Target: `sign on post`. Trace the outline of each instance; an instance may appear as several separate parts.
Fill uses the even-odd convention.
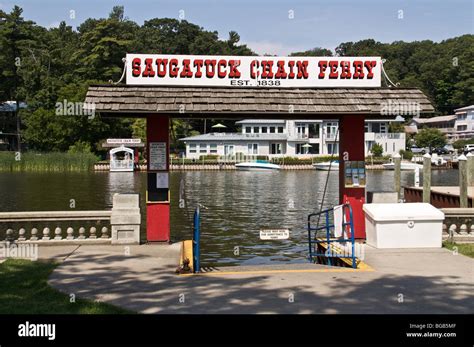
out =
[[[266,57],[244,56],[215,56],[181,55],[131,54],[126,55],[126,81],[128,85],[211,86],[240,87],[275,87],[279,88],[300,87],[381,87],[381,57]]]
[[[260,239],[263,240],[277,240],[288,239],[289,237],[289,229],[261,229],[260,232]]]

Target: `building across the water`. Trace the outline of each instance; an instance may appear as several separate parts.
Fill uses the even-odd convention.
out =
[[[280,157],[285,156],[303,158],[320,155],[339,154],[338,120],[319,120],[247,119],[236,122],[241,127],[241,131],[237,133],[214,132],[180,139],[186,143],[186,157],[196,159],[204,155],[216,155],[225,156],[240,153],[247,155],[255,155],[273,157]],[[384,155],[392,155],[405,148],[405,133],[389,133],[389,122],[404,122],[403,118],[399,117],[395,120],[376,119],[365,121],[365,151],[368,156],[372,147],[375,143],[380,144],[384,151]]]
[[[446,135],[448,142],[453,142],[462,139],[469,139],[474,137],[474,104],[463,108],[456,109],[454,115],[450,115],[427,118],[413,118],[408,125],[412,133],[417,133],[420,129],[427,128],[436,128]]]

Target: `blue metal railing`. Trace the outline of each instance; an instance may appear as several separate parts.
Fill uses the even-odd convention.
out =
[[[198,205],[194,213],[194,215],[193,222],[194,220],[193,229],[193,272],[195,273],[200,272],[200,209]]]
[[[308,230],[309,258],[312,263],[314,257],[327,257],[328,265],[332,265],[331,258],[348,258],[352,259],[352,268],[357,268],[357,262],[355,252],[355,244],[353,220],[352,209],[349,204],[344,204],[342,207],[342,213],[343,217],[342,224],[342,237],[336,238],[331,236],[331,231],[334,229],[335,225],[331,224],[330,213],[334,214],[334,208],[328,209],[308,215]],[[351,244],[351,254],[349,255],[333,252],[331,246],[332,243],[344,243],[349,241]],[[325,253],[318,253],[316,246],[321,243],[327,243],[327,249]],[[317,232],[325,229],[326,234],[326,238],[317,238]],[[312,217],[318,217],[318,223],[316,227],[312,227],[311,222]],[[323,214],[325,218],[325,225],[319,227],[319,221]],[[344,238],[345,233],[347,236],[347,228],[349,228],[350,232],[349,238]],[[347,211],[349,215],[349,221],[345,221],[345,218]],[[312,236],[312,232],[314,232],[314,237]]]

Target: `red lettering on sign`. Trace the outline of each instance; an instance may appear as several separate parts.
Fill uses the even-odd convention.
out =
[[[292,60],[288,62],[289,71],[288,78],[290,79],[294,79],[295,77],[294,67],[295,63],[293,60]]]
[[[241,73],[240,72],[237,68],[240,64],[240,60],[230,60],[229,63],[230,67],[229,78],[239,78],[241,77]]]
[[[353,62],[354,70],[353,79],[363,79],[365,75],[364,76],[363,67],[364,66],[362,61],[355,61]]]
[[[132,76],[135,77],[139,77],[141,73],[141,59],[139,58],[134,58],[132,62]]]
[[[261,77],[262,79],[266,78],[270,79],[273,78],[274,75],[272,71],[273,63],[273,61],[269,60],[263,60],[261,63],[262,70]]]
[[[182,78],[189,78],[193,76],[193,74],[191,70],[191,65],[190,67],[191,61],[188,59],[183,59],[182,63],[183,67],[180,76]]]
[[[206,68],[206,77],[210,78],[214,77],[216,68],[216,60],[212,60],[206,59],[208,60],[205,60],[204,64]]]
[[[260,64],[259,63],[257,60],[253,60],[250,64],[250,75],[252,79],[255,79],[259,77],[260,76],[260,72],[259,71],[255,72],[255,69],[259,67]]]
[[[166,75],[166,70],[168,62],[168,59],[156,59],[157,71],[158,78],[159,77],[165,77]]]
[[[171,59],[169,65],[169,76],[174,78],[178,76],[179,68],[177,67],[178,63],[178,60],[176,59]]]
[[[367,70],[367,79],[373,79],[374,75],[373,73],[373,69],[376,65],[377,64],[376,61],[365,61],[365,64],[364,64]]]
[[[148,59],[150,58],[146,59],[145,60],[145,68],[143,72],[142,77],[153,77],[155,76],[155,72],[153,69],[152,63],[153,63],[152,59]]]
[[[287,75],[286,71],[285,70],[285,62],[282,60],[278,61],[277,62],[277,67],[278,69],[275,75],[275,78],[278,79],[286,79]]]
[[[227,67],[227,61],[225,60],[219,60],[217,67],[218,73],[218,77],[221,78],[225,78],[227,74],[227,72],[225,68]]]
[[[307,60],[303,61],[297,61],[297,67],[298,71],[297,75],[297,79],[301,79],[302,78],[306,79],[308,78],[308,74],[307,70],[308,62]]]
[[[327,68],[328,64],[328,62],[324,60],[322,60],[318,62],[319,69],[320,71],[318,75],[319,80],[320,79],[324,79],[325,77],[325,72]]]
[[[201,67],[202,69],[203,64],[203,60],[201,59],[198,59],[194,60],[194,66],[196,69],[196,71],[194,75],[197,78],[201,78],[202,76]]]
[[[350,79],[352,74],[351,75],[350,68],[350,62],[348,61],[341,61],[340,65],[342,70],[340,75],[340,79]]]
[[[339,65],[338,61],[329,61],[329,66],[330,70],[329,77],[331,79],[337,79],[339,75],[338,69],[338,65]]]

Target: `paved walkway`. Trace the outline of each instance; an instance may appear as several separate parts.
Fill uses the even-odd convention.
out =
[[[179,244],[169,245],[146,245],[125,247],[117,246],[41,247],[40,258],[54,259],[63,262],[50,277],[49,284],[66,293],[73,293],[80,297],[103,301],[144,313],[355,313],[474,313],[474,260],[462,255],[456,255],[445,249],[379,250],[367,247],[365,260],[374,271],[363,271],[348,269],[335,269],[319,265],[286,266],[247,268],[253,272],[245,272],[243,267],[230,269],[221,268],[208,274],[179,276],[174,273],[179,255]]]

